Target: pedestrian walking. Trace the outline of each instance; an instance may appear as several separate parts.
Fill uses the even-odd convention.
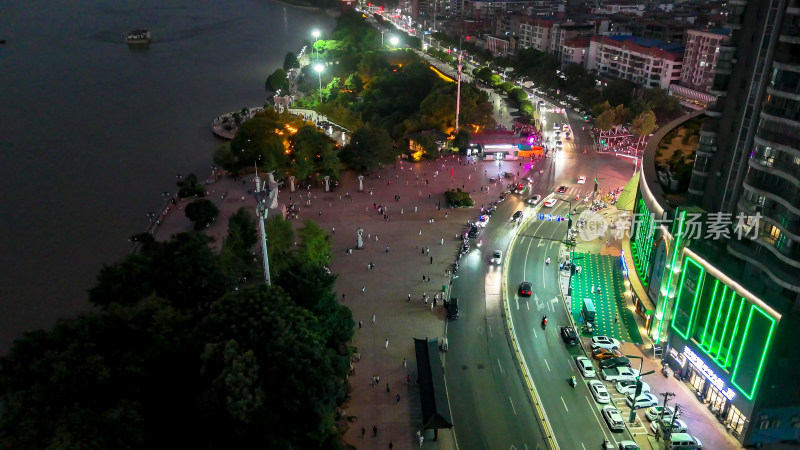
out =
[[[399,404],[400,400],[400,395],[398,394],[396,394],[396,404]]]
[[[618,321],[618,313],[617,315],[616,313],[614,322],[617,323]]]
[[[442,246],[444,242],[444,239],[445,238],[441,237],[441,242],[440,240],[441,244]]]
[[[429,304],[428,303],[428,297],[426,296],[425,295],[424,300],[425,305]]]
[[[335,234],[335,227],[332,227],[332,234]]]
[[[426,255],[429,255],[430,250],[429,246],[426,245],[425,251],[426,249]]]
[[[426,277],[424,274],[422,277],[422,281],[424,282],[426,281]]]
[[[424,441],[424,437],[420,435],[419,438],[419,447],[421,448],[423,444]]]
[[[377,436],[377,432],[378,432],[377,426],[373,426],[373,437],[376,437]]]
[[[433,262],[433,258],[431,255],[430,260],[430,264],[434,263]]]
[[[386,391],[387,393],[390,392],[390,387],[388,383],[386,385]]]
[[[591,293],[594,294],[595,292],[595,287],[594,283],[591,287]]]
[[[385,348],[388,349],[389,341],[387,338],[385,341]]]
[[[363,440],[365,437],[366,430],[363,426],[361,430],[361,436]]]
[[[406,358],[403,358],[403,365],[404,369],[407,368],[407,362]]]
[[[416,205],[414,208],[414,212],[417,213],[417,211],[418,207]]]
[[[389,448],[390,450],[393,449],[393,444],[391,440],[389,443]]]
[[[367,287],[363,286],[361,291],[363,296],[364,292],[365,294],[365,288]]]
[[[410,303],[411,299],[411,295],[412,294],[408,293],[408,300]]]
[[[376,322],[376,314],[373,314],[371,319],[373,324],[374,323]]]
[[[359,325],[358,323],[359,329],[361,329],[363,325],[363,321],[359,321]]]
[[[407,384],[411,385],[410,384],[411,380],[410,375],[409,373],[407,376]]]
[[[431,281],[430,276],[427,276],[427,282],[430,282]]]

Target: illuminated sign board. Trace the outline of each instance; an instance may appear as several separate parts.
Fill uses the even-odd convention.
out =
[[[629,272],[627,264],[624,256],[625,256],[624,250],[625,249],[621,250],[620,259],[623,272],[623,274],[626,278],[629,276]]]
[[[717,376],[715,372],[703,362],[701,358],[696,355],[688,346],[684,346],[683,354],[695,368],[705,375],[708,381],[718,389],[728,400],[732,400],[736,394],[731,388],[725,386],[725,382],[721,378]]]

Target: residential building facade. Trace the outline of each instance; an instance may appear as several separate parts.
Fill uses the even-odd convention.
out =
[[[687,36],[680,82],[670,86],[670,94],[679,99],[683,105],[693,109],[703,109],[717,99],[710,92],[722,45],[729,39],[730,30],[723,28],[717,29],[687,30]]]
[[[596,70],[602,74],[628,80],[639,85],[650,88],[659,87],[663,89],[668,89],[670,84],[676,83],[680,78],[680,74],[683,58],[683,46],[649,39],[625,36],[595,36],[591,38],[586,67],[591,70]]]

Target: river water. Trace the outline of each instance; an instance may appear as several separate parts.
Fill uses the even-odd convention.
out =
[[[65,0],[0,1],[0,38],[8,41],[0,47],[0,202],[0,354],[24,331],[53,326],[56,320],[91,309],[85,291],[93,285],[98,269],[123,257],[131,248],[126,238],[148,227],[147,213],[159,209],[163,191],[174,191],[176,175],[194,172],[203,180],[210,173],[212,153],[221,142],[211,134],[209,123],[216,114],[265,103],[264,79],[282,63],[285,52],[297,50],[313,28],[329,31],[334,21],[324,13],[302,10],[262,0],[85,0],[77,3]],[[135,28],[150,28],[154,42],[146,49],[130,49],[125,42],[126,32]]]

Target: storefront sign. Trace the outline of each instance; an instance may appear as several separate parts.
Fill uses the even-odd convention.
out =
[[[705,364],[688,346],[684,346],[683,354],[695,368],[703,374],[711,384],[715,386],[728,400],[732,400],[735,396],[735,393],[732,389],[725,386],[725,382],[719,377],[715,373],[712,369]]]
[[[620,259],[622,267],[624,277],[628,278],[629,272],[628,267],[625,258],[624,248],[620,255]]]

